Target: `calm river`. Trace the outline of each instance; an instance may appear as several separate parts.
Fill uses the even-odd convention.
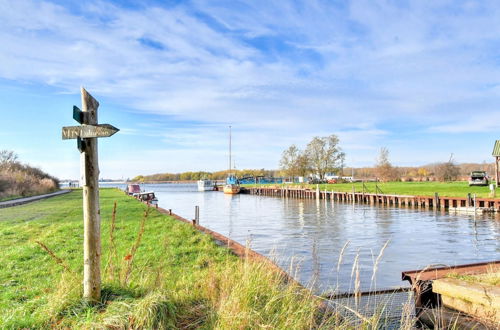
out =
[[[157,184],[153,185],[141,185],[142,189],[155,191],[160,206],[188,219],[193,219],[195,205],[200,206],[200,224],[235,240],[267,256],[276,256],[278,264],[285,270],[289,270],[291,263],[298,266],[293,275],[305,285],[314,285],[318,291],[331,290],[337,287],[339,291],[352,291],[354,287],[353,265],[358,264],[362,290],[394,288],[407,285],[401,281],[401,271],[423,268],[428,265],[452,265],[500,259],[500,221],[488,216],[458,215],[454,214],[394,207],[383,207],[327,201],[288,199],[250,195],[226,195],[220,192],[198,192],[195,184]],[[372,281],[375,260],[386,243],[375,277]],[[339,255],[346,244],[341,263],[338,268]],[[104,186],[116,186],[124,190],[125,185],[100,184]]]

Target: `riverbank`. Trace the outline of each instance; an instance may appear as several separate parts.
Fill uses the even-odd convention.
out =
[[[456,181],[452,182],[364,182],[329,184],[320,184],[319,186],[322,191],[348,192],[369,193],[375,194],[400,195],[425,196],[434,196],[436,192],[443,197],[465,197],[469,194],[484,198],[488,198],[492,197],[488,186],[469,186],[467,181]],[[290,187],[316,189],[317,185],[299,184],[271,185],[244,185],[248,187],[271,186],[282,187]],[[500,193],[497,195],[500,197]]]
[[[444,210],[446,209],[464,213],[477,213],[500,212],[500,199],[492,198],[482,198],[469,194],[465,197],[452,197],[440,196],[437,192],[432,196],[424,196],[389,194],[385,194],[379,191],[374,193],[350,191],[351,192],[328,190],[321,190],[318,184],[313,190],[312,187],[290,186],[277,186],[269,185],[253,187],[252,186],[242,187],[241,193],[245,194],[259,195],[286,198],[311,199],[322,199],[326,200],[375,205],[387,205],[400,206],[429,209],[430,208]]]
[[[114,189],[101,189],[103,291],[101,304],[88,305],[81,298],[81,276],[83,267],[81,191],[77,190],[65,195],[22,206],[0,210],[0,262],[2,266],[0,273],[0,328],[83,327],[148,328],[256,328],[260,327],[281,328],[325,328],[349,326],[334,316],[320,314],[321,300],[317,299],[307,290],[293,283],[286,283],[284,276],[264,263],[238,258],[226,248],[219,246],[207,235],[200,233],[192,226],[160,213],[154,209],[147,210],[146,206]],[[117,204],[115,220],[113,220],[113,204],[116,200]]]

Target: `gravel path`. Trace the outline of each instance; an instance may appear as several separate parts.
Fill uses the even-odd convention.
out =
[[[71,190],[67,189],[69,190],[61,190],[53,193],[35,196],[22,198],[11,200],[0,202],[0,209],[3,208],[11,207],[28,203],[33,202],[39,200],[48,198],[64,194],[71,192]]]

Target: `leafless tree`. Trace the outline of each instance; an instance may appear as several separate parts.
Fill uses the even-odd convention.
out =
[[[453,181],[457,179],[460,173],[459,167],[455,164],[453,159],[453,155],[452,153],[448,162],[440,163],[437,164],[435,170],[435,174],[436,178],[440,181]]]
[[[376,166],[375,171],[376,169],[376,174],[379,179],[383,181],[394,181],[399,177],[397,168],[393,167],[389,160],[389,151],[385,146],[380,149],[379,155],[377,159]]]
[[[10,167],[18,162],[18,158],[17,154],[13,151],[5,150],[0,150],[0,169],[5,169]]]

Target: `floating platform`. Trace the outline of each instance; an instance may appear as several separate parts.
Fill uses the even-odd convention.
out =
[[[459,323],[458,328],[466,328],[473,323],[479,322],[475,318],[480,317],[481,325],[474,328],[478,329],[490,329],[489,324],[483,323],[500,322],[500,293],[498,288],[487,288],[483,285],[462,283],[456,279],[448,278],[450,274],[461,275],[474,275],[500,272],[500,260],[488,262],[460,265],[449,267],[436,267],[402,272],[402,279],[409,281],[414,291],[416,317],[429,326],[433,326],[445,323],[449,324],[452,319]]]
[[[458,213],[475,214],[479,214],[490,213],[499,212],[495,209],[493,208],[477,207],[479,208],[469,207],[456,207],[452,208],[449,208],[449,211],[453,211]]]

